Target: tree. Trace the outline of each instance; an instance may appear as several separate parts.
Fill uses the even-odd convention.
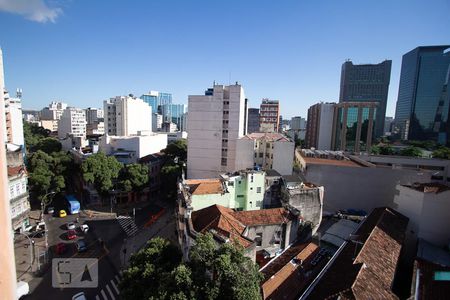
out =
[[[177,181],[181,176],[183,167],[179,164],[174,163],[172,160],[168,160],[162,168],[160,172],[162,185],[161,184],[161,188],[162,192],[166,195],[168,199],[172,199],[176,196],[177,186]]]
[[[137,192],[142,190],[149,181],[149,171],[147,166],[140,164],[130,164],[125,166],[124,166],[120,172],[119,178],[119,182],[120,188],[124,191],[128,192],[133,191]]]
[[[179,163],[180,162],[185,162],[187,158],[187,143],[185,139],[182,139],[169,144],[168,144],[166,148],[161,151],[166,154],[169,158],[173,159],[178,158]]]
[[[81,167],[83,178],[86,182],[93,184],[96,189],[98,193],[104,196],[113,188],[113,182],[118,178],[122,165],[115,157],[111,156],[106,156],[103,152],[99,152],[90,156],[82,163]]]
[[[35,144],[36,146],[39,142],[41,140],[48,137],[50,133],[50,131],[44,128],[37,125],[38,124],[33,124],[26,122],[24,122],[23,127],[25,143],[28,151],[38,151],[34,149]]]
[[[400,151],[400,155],[404,156],[417,157],[421,157],[422,155],[422,153],[421,149],[418,148],[413,146],[408,146],[410,147],[405,148]]]
[[[197,236],[195,245],[192,246],[190,253],[190,261],[186,263],[181,262],[181,254],[178,248],[162,238],[155,238],[149,241],[145,248],[131,257],[129,269],[124,272],[123,279],[119,286],[123,299],[208,299],[212,300],[226,299],[247,300],[260,299],[260,284],[262,277],[257,266],[248,258],[244,256],[242,248],[234,246],[233,243],[227,243],[217,247],[212,235],[209,233],[205,235],[201,234]]]
[[[440,147],[434,151],[433,150],[432,157],[435,158],[446,159],[450,160],[450,148],[441,146],[442,147]]]
[[[62,147],[61,143],[56,139],[51,137],[48,137],[40,139],[33,148],[33,152],[34,151],[40,150],[48,154],[61,151]]]

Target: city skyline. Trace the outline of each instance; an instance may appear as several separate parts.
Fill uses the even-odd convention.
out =
[[[419,46],[448,44],[450,21],[446,16],[450,6],[447,1],[434,1],[434,5],[401,1],[393,3],[383,1],[367,5],[354,1],[347,4],[328,2],[317,4],[289,2],[281,4],[264,1],[255,6],[253,2],[240,3],[236,1],[218,4],[172,2],[118,3],[49,2],[35,0],[43,5],[25,12],[6,4],[8,0],[0,4],[0,26],[10,28],[0,34],[0,42],[5,58],[6,86],[13,96],[16,88],[23,88],[23,108],[28,109],[39,109],[56,99],[78,107],[101,107],[103,101],[112,97],[132,93],[137,97],[151,90],[165,91],[173,94],[174,103],[187,104],[188,95],[201,95],[205,86],[211,86],[213,81],[219,84],[231,84],[237,81],[244,87],[249,100],[249,107],[258,107],[262,98],[280,99],[282,117],[306,116],[308,107],[320,101],[338,102],[341,66],[349,57],[355,64],[376,63],[388,59],[393,61],[386,116],[394,116],[397,99],[402,55]],[[367,20],[378,20],[381,15],[384,22],[378,22],[368,29]]]

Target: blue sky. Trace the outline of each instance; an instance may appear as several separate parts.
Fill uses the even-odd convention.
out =
[[[177,103],[187,103],[187,95],[201,93],[214,82],[226,84],[238,81],[243,85],[251,107],[258,107],[262,98],[280,99],[283,117],[305,116],[309,106],[320,101],[338,101],[340,70],[345,59],[351,58],[354,63],[378,63],[385,59],[393,60],[387,115],[394,116],[402,55],[420,45],[450,44],[450,1],[384,1],[260,1],[240,0],[233,1],[199,0],[100,1],[78,0],[53,1],[35,0],[0,0],[0,45],[3,49],[6,87],[12,92],[19,87],[23,89],[23,108],[39,109],[53,100],[62,100],[76,107],[101,107],[103,100],[113,96],[132,93],[138,96],[149,90],[170,91]]]

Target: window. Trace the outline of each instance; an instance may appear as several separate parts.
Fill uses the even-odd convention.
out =
[[[221,164],[222,166],[226,166],[227,164],[227,158],[222,158],[221,160]]]
[[[233,181],[229,181],[228,184],[228,186],[234,186],[234,182]]]
[[[237,195],[237,198],[243,198],[245,196],[243,195]]]
[[[257,153],[256,154],[255,152],[254,157],[257,158]]]
[[[251,181],[252,183],[254,178],[253,177],[253,173],[251,176]]]
[[[261,187],[257,187],[257,193],[261,193],[262,188]]]
[[[241,180],[240,181],[239,179],[238,184],[241,184]]]
[[[256,246],[260,246],[258,247],[262,246],[262,233],[256,233],[256,236],[254,240],[255,240],[256,244]]]
[[[253,187],[250,187],[250,190],[253,190]]]
[[[263,152],[259,153],[259,157],[262,158],[263,157],[263,153],[261,153]]]

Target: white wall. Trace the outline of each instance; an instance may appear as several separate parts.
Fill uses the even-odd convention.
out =
[[[282,175],[292,175],[295,146],[294,142],[274,142],[273,157],[273,161],[272,168]]]
[[[22,116],[22,111],[21,100],[16,98],[11,98],[7,100],[8,107],[6,110],[9,114],[11,122],[11,126],[12,134],[10,142],[17,145],[24,145],[23,121]]]
[[[334,104],[322,103],[321,105],[320,118],[319,127],[318,131],[319,131],[318,137],[317,148],[319,150],[332,150],[332,144],[331,146],[332,138],[333,127],[334,109]]]
[[[238,139],[236,145],[236,154],[235,169],[236,171],[241,170],[243,170],[247,168],[253,168],[255,160],[254,159],[254,152],[255,154],[254,146],[255,142],[253,140],[247,139]]]
[[[58,122],[58,138],[65,138],[69,134],[78,137],[86,137],[86,119],[84,110],[70,107],[65,109],[62,115],[60,120]]]
[[[167,147],[167,134],[151,134],[153,135],[141,136],[122,137],[116,136],[112,136],[102,137],[100,144],[100,150],[109,155],[110,155],[119,149],[130,151],[134,151],[138,159],[143,157],[147,155],[159,152]]]

